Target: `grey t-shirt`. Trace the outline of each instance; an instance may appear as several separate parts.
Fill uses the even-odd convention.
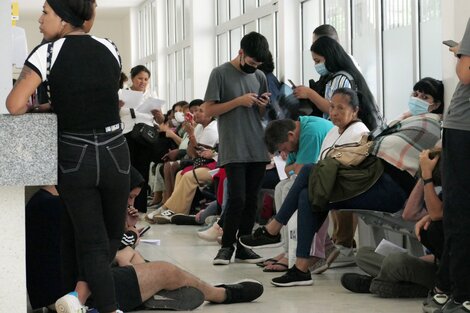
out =
[[[459,82],[454,93],[452,98],[451,103],[444,117],[443,127],[448,128],[461,130],[470,131],[470,84],[465,85]],[[470,56],[470,18],[467,23],[466,30],[464,34],[458,54],[468,56]]]
[[[218,121],[219,145],[219,167],[231,163],[269,162],[269,157],[263,139],[264,135],[258,106],[254,106],[250,107],[240,106],[219,116]],[[234,99],[247,93],[254,93],[261,94],[268,91],[267,86],[267,81],[264,73],[259,70],[252,74],[247,74],[238,70],[229,62],[227,62],[213,69],[210,76],[205,96],[205,101],[214,101],[217,103],[224,103]]]

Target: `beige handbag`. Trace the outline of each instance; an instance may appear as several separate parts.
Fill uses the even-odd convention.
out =
[[[368,140],[368,135],[363,135],[359,142],[340,145],[334,145],[323,152],[327,158],[333,158],[340,162],[342,165],[349,166],[356,166],[360,164],[369,154],[370,149],[373,143],[373,141]]]

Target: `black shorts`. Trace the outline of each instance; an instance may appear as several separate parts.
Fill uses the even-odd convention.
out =
[[[130,311],[136,309],[142,305],[142,299],[140,294],[140,290],[137,277],[135,270],[132,266],[127,266],[125,267],[112,267],[111,271],[114,281],[115,291],[117,304],[119,309],[123,311]],[[89,299],[87,303],[88,307],[94,307],[93,303],[93,299]]]

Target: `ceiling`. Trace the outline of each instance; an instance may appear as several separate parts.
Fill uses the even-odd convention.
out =
[[[137,6],[145,0],[96,0],[98,5],[98,11],[100,15],[103,14],[105,15],[110,14],[114,15],[119,14],[125,14],[129,8]],[[15,0],[19,3],[20,15],[20,19],[21,15],[30,16],[35,15],[39,16],[41,13],[44,0]],[[14,0],[10,0],[13,2]]]

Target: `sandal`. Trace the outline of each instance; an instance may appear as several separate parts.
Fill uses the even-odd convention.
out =
[[[276,262],[270,265],[273,266],[273,267],[269,268],[264,267],[263,272],[286,272],[288,269],[288,265],[280,262]],[[273,268],[275,266],[278,266],[278,268]]]
[[[265,267],[265,266],[274,264],[278,262],[278,260],[273,258],[268,258],[270,259],[267,259],[263,261],[256,263],[257,266],[261,267]]]

